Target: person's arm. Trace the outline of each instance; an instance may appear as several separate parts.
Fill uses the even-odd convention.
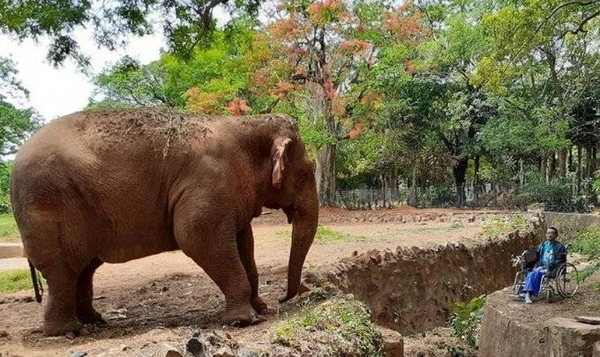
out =
[[[536,252],[536,257],[537,257],[536,261],[535,268],[542,266],[542,263],[543,243],[542,243],[538,245]]]
[[[558,257],[557,264],[566,263],[567,259],[567,255],[566,248],[561,242],[560,244],[557,251],[558,255]]]

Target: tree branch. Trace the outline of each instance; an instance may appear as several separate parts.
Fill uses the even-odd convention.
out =
[[[571,33],[575,35],[581,32],[585,32],[583,29],[586,23],[598,16],[600,16],[600,10],[598,10],[598,11],[583,19],[583,20],[575,30],[568,30],[562,33],[559,39],[562,39],[567,33]]]

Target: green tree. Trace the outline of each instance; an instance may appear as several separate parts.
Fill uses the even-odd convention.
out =
[[[364,85],[375,67],[378,51],[387,43],[398,43],[416,41],[422,36],[417,15],[409,3],[395,9],[383,2],[320,1],[311,3],[300,1],[282,1],[272,16],[275,20],[268,25],[264,41],[270,52],[265,54],[254,72],[253,80],[256,90],[272,94],[273,100],[273,110],[291,109],[303,120],[306,136],[317,165],[316,172],[321,203],[327,205],[335,205],[337,149],[340,143],[359,133],[366,123],[375,119],[377,111],[384,105],[381,98],[372,86]]]
[[[576,138],[580,131],[568,129],[575,123],[575,128],[582,127],[582,122],[577,123],[576,110],[599,78],[597,48],[599,37],[599,27],[600,1],[576,1],[552,0],[553,1],[511,2],[498,1],[496,10],[483,17],[482,25],[488,39],[489,51],[477,64],[477,80],[481,85],[498,94],[514,113],[531,122],[540,160],[539,177],[545,182],[553,177],[565,177],[567,170],[567,156],[572,143],[569,138]]]
[[[89,0],[80,1],[74,0],[55,1],[49,0],[32,0],[14,1],[0,1],[0,31],[21,40],[28,38],[36,40],[47,37],[50,41],[47,59],[55,65],[63,63],[69,57],[84,65],[89,62],[88,54],[82,53],[75,32],[84,29],[92,29],[93,38],[98,45],[112,50],[127,43],[127,37],[132,34],[138,36],[153,33],[159,29],[164,35],[172,53],[184,58],[191,58],[196,47],[210,42],[216,28],[216,20],[213,15],[215,10],[224,10],[228,17],[234,19],[243,14],[257,15],[261,1],[255,0],[232,1],[226,0],[200,0],[187,2],[167,0],[121,0],[108,2]]]
[[[28,92],[17,79],[18,74],[12,61],[5,58],[0,58],[0,155],[4,156],[14,154],[17,150],[19,146],[40,124],[40,119],[33,109],[29,108],[21,109],[10,102],[18,103],[27,99]]]
[[[254,35],[252,23],[240,20],[226,30],[215,31],[215,40],[205,47],[197,47],[190,59],[184,60],[169,53],[162,54],[160,59],[144,66],[127,57],[122,59],[116,64],[109,67],[95,77],[96,90],[93,98],[90,99],[90,106],[128,107],[133,106],[163,106],[176,107],[211,114],[242,114],[251,111],[251,106],[257,109],[261,107],[255,103],[261,96],[249,92],[249,66],[246,56],[250,50]]]

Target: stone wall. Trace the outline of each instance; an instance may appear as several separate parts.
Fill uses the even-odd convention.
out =
[[[345,291],[353,294],[369,306],[376,321],[381,325],[405,334],[421,332],[444,325],[450,316],[456,302],[468,301],[474,297],[501,289],[512,284],[516,271],[511,262],[511,258],[520,254],[526,249],[537,245],[540,240],[539,230],[537,236],[532,232],[521,234],[514,232],[503,238],[489,239],[485,242],[468,247],[463,244],[451,243],[434,248],[398,248],[396,252],[374,250],[359,256],[343,260],[329,275],[329,279]]]

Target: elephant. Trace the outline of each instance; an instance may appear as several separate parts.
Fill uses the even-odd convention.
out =
[[[217,285],[225,298],[224,322],[243,326],[263,321],[268,308],[258,293],[258,277],[254,254],[254,238],[250,221],[261,214],[263,208],[282,209],[292,225],[292,236],[287,275],[287,294],[279,301],[284,302],[309,289],[300,282],[303,265],[317,230],[319,205],[313,164],[308,157],[295,120],[287,115],[212,116],[160,108],[100,109],[77,112],[54,120],[44,125],[22,145],[15,157],[11,179],[11,203],[27,259],[46,278],[49,298],[44,313],[43,333],[48,336],[78,334],[86,324],[106,323],[93,306],[93,274],[104,263],[119,263],[167,251],[180,250],[192,259]]]

